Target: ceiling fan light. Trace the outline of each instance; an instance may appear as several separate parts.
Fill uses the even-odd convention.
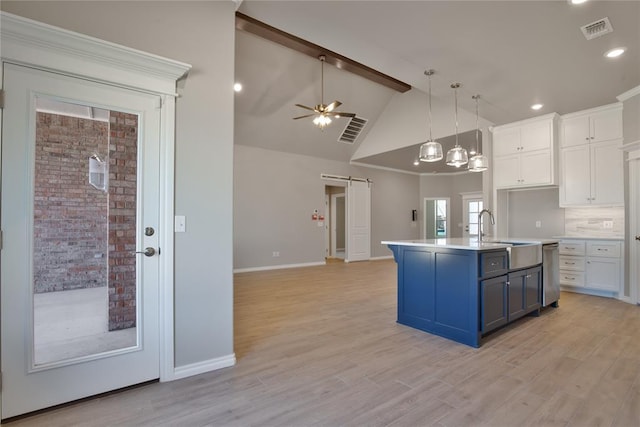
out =
[[[482,172],[488,170],[488,157],[482,154],[478,154],[474,156],[469,160],[469,171],[474,172]]]
[[[443,152],[442,145],[436,141],[430,140],[421,145],[419,153],[419,160],[425,162],[433,162],[441,160],[443,157]]]
[[[330,118],[330,117],[321,114],[321,115],[316,116],[313,120],[313,122],[318,128],[323,129],[327,126],[332,122]]]
[[[468,163],[468,155],[466,150],[458,145],[447,152],[446,160],[446,164],[450,166],[459,167],[464,165]]]

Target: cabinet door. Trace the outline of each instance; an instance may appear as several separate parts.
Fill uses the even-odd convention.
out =
[[[483,334],[507,323],[507,275],[485,280],[480,282],[481,294],[481,331]]]
[[[552,173],[552,163],[550,150],[544,150],[540,151],[521,154],[520,163],[520,173],[521,179],[520,184],[526,186],[550,184],[553,184]]]
[[[588,288],[598,289],[617,292],[620,290],[620,259],[587,257],[586,274],[586,281],[585,286]]]
[[[500,129],[495,129],[493,135],[493,152],[494,156],[501,156],[513,154],[520,152],[521,143],[520,136],[520,127],[510,127],[512,128]]]
[[[521,131],[521,147],[523,152],[540,150],[543,149],[551,149],[553,137],[553,121],[545,121],[540,123],[534,123],[522,126]]]
[[[494,158],[494,166],[493,170],[494,176],[494,188],[506,188],[515,187],[521,185],[519,166],[519,155],[511,155],[513,156],[498,157]]]
[[[619,147],[618,141],[591,144],[591,204],[598,205],[610,205],[624,206],[623,154]]]
[[[561,163],[560,167],[561,171],[560,200],[560,206],[580,206],[589,205],[591,200],[590,167],[590,150],[589,145],[583,145],[562,149],[561,155]]]
[[[623,138],[622,109],[617,109],[613,110],[608,110],[592,114],[590,117],[591,131],[591,142],[597,142],[606,141]]]
[[[510,322],[521,317],[526,313],[525,306],[525,289],[527,270],[520,270],[522,271],[517,271],[508,275],[509,284],[508,285],[508,321]]]
[[[567,147],[587,144],[590,140],[589,116],[587,115],[569,118],[563,118],[561,124],[561,147]]]
[[[541,267],[530,269],[528,269],[525,278],[525,309],[527,313],[535,310],[541,307],[541,299],[542,295],[541,288],[542,281],[541,274]]]

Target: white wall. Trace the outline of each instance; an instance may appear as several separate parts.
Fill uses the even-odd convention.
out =
[[[48,1],[43,2],[1,1],[2,10],[134,48],[192,64],[193,68],[181,91],[182,95],[177,101],[176,138],[176,213],[187,217],[187,232],[175,236],[175,363],[178,367],[233,354],[232,220],[233,110],[235,11],[233,2],[163,1],[156,2]]]
[[[310,219],[315,208],[324,215],[325,185],[336,185],[319,177],[323,173],[373,179],[371,194],[371,239],[372,257],[391,256],[390,251],[379,241],[387,239],[413,239],[418,237],[418,227],[412,226],[411,209],[417,209],[416,201],[419,185],[417,176],[375,169],[353,166],[348,163],[240,145],[236,145],[234,159],[234,268],[241,269],[324,262],[325,252],[324,229]],[[271,255],[275,251],[281,255],[276,258]]]
[[[508,193],[508,237],[535,238],[549,238],[556,236],[565,234],[565,209],[559,207],[559,192],[558,188],[549,188],[545,189],[540,189],[521,191],[512,191]],[[536,228],[536,221],[540,221],[542,227]]]

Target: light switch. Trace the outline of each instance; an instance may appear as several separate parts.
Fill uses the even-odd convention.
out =
[[[184,216],[175,216],[174,229],[175,232],[185,232],[186,230],[186,217]]]

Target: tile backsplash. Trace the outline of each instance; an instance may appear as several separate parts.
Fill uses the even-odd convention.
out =
[[[565,208],[565,235],[575,237],[617,237],[624,238],[625,228],[625,216],[624,207],[595,208]],[[611,224],[611,229],[606,226]]]

